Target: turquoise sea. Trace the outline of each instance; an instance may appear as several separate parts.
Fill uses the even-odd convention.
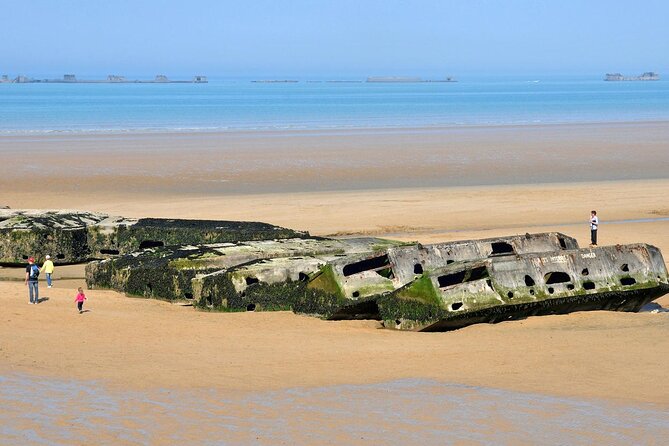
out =
[[[663,80],[647,82],[606,82],[597,76],[578,77],[537,77],[492,79],[464,78],[455,83],[338,83],[303,80],[297,83],[254,83],[249,80],[210,79],[209,84],[0,84],[0,135],[64,132],[220,131],[239,130],[373,128],[539,124],[586,122],[669,121],[669,82]]]

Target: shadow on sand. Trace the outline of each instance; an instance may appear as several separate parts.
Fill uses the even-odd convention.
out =
[[[663,307],[659,304],[655,302],[652,302],[647,304],[640,309],[640,312],[648,312],[661,313],[665,313],[669,312],[669,309]]]

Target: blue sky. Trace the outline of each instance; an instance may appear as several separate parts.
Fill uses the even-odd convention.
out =
[[[633,74],[648,70],[669,72],[669,1],[649,0],[638,2],[609,0],[501,1],[474,0],[452,1],[424,0],[402,1],[395,0],[281,1],[257,0],[237,1],[134,1],[0,0],[0,73],[61,76],[65,72],[94,75],[116,73],[131,75],[182,75],[203,74],[213,76],[321,76],[340,77],[395,74],[429,76],[476,74],[594,74],[617,71]]]

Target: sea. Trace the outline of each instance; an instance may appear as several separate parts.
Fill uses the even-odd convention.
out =
[[[604,82],[602,76],[521,77],[461,78],[457,82],[381,83],[353,82],[303,79],[298,82],[255,82],[251,79],[211,78],[208,84],[82,84],[40,83],[20,84],[0,83],[0,135],[109,132],[184,132],[322,129],[397,128],[417,127],[525,125],[540,124],[657,121],[669,121],[669,82],[663,80],[640,82]]]

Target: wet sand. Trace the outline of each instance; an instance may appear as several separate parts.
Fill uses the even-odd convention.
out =
[[[90,381],[53,379],[41,380],[23,375],[11,374],[0,379],[0,443],[29,445],[36,444],[174,444],[345,445],[384,444],[403,445],[420,443],[425,445],[468,444],[563,444],[588,446],[598,444],[626,446],[632,444],[660,445],[669,433],[669,411],[649,404],[621,405],[595,399],[564,398],[442,383],[431,380],[406,379],[367,385],[342,385],[312,388],[299,387],[272,391],[243,392],[208,390],[111,390]]]
[[[635,123],[485,127],[463,127],[283,132],[241,132],[213,133],[52,135],[44,136],[7,136],[0,138],[0,191],[17,191],[21,194],[11,196],[15,206],[45,206],[41,190],[70,195],[83,193],[152,194],[163,193],[179,196],[279,193],[317,191],[468,186],[666,178],[669,161],[669,122],[640,122]]]
[[[506,129],[452,130],[395,135],[251,135],[242,142],[218,147],[217,143],[231,135],[177,135],[193,145],[193,153],[164,135],[113,137],[59,137],[0,142],[4,162],[0,167],[0,205],[40,208],[81,208],[131,216],[199,218],[265,221],[322,235],[370,235],[428,242],[558,230],[577,238],[583,246],[589,242],[588,214],[593,207],[600,213],[600,244],[646,242],[659,246],[669,256],[669,193],[667,125],[643,124]],[[158,301],[128,298],[112,291],[89,291],[88,314],[75,313],[74,291],[82,282],[75,267],[56,271],[71,279],[57,281],[54,289],[41,288],[47,302],[30,307],[24,284],[14,281],[0,281],[0,308],[4,308],[0,334],[0,375],[94,382],[113,392],[203,391],[252,393],[347,385],[368,386],[405,379],[427,380],[433,385],[466,385],[489,389],[599,401],[631,407],[652,404],[666,411],[669,407],[669,358],[669,313],[638,313],[588,312],[469,327],[450,333],[400,333],[381,329],[375,321],[328,322],[289,313],[204,313]],[[23,147],[35,147],[44,153],[27,163],[20,162]],[[265,137],[267,145],[239,154],[239,147],[253,146]],[[0,278],[18,278],[15,270],[0,269]],[[669,308],[667,295],[656,302]],[[134,151],[138,144],[148,149],[139,154]],[[504,152],[516,154],[512,160],[503,157]],[[525,181],[529,177],[555,181]],[[364,170],[357,161],[367,159]]]

